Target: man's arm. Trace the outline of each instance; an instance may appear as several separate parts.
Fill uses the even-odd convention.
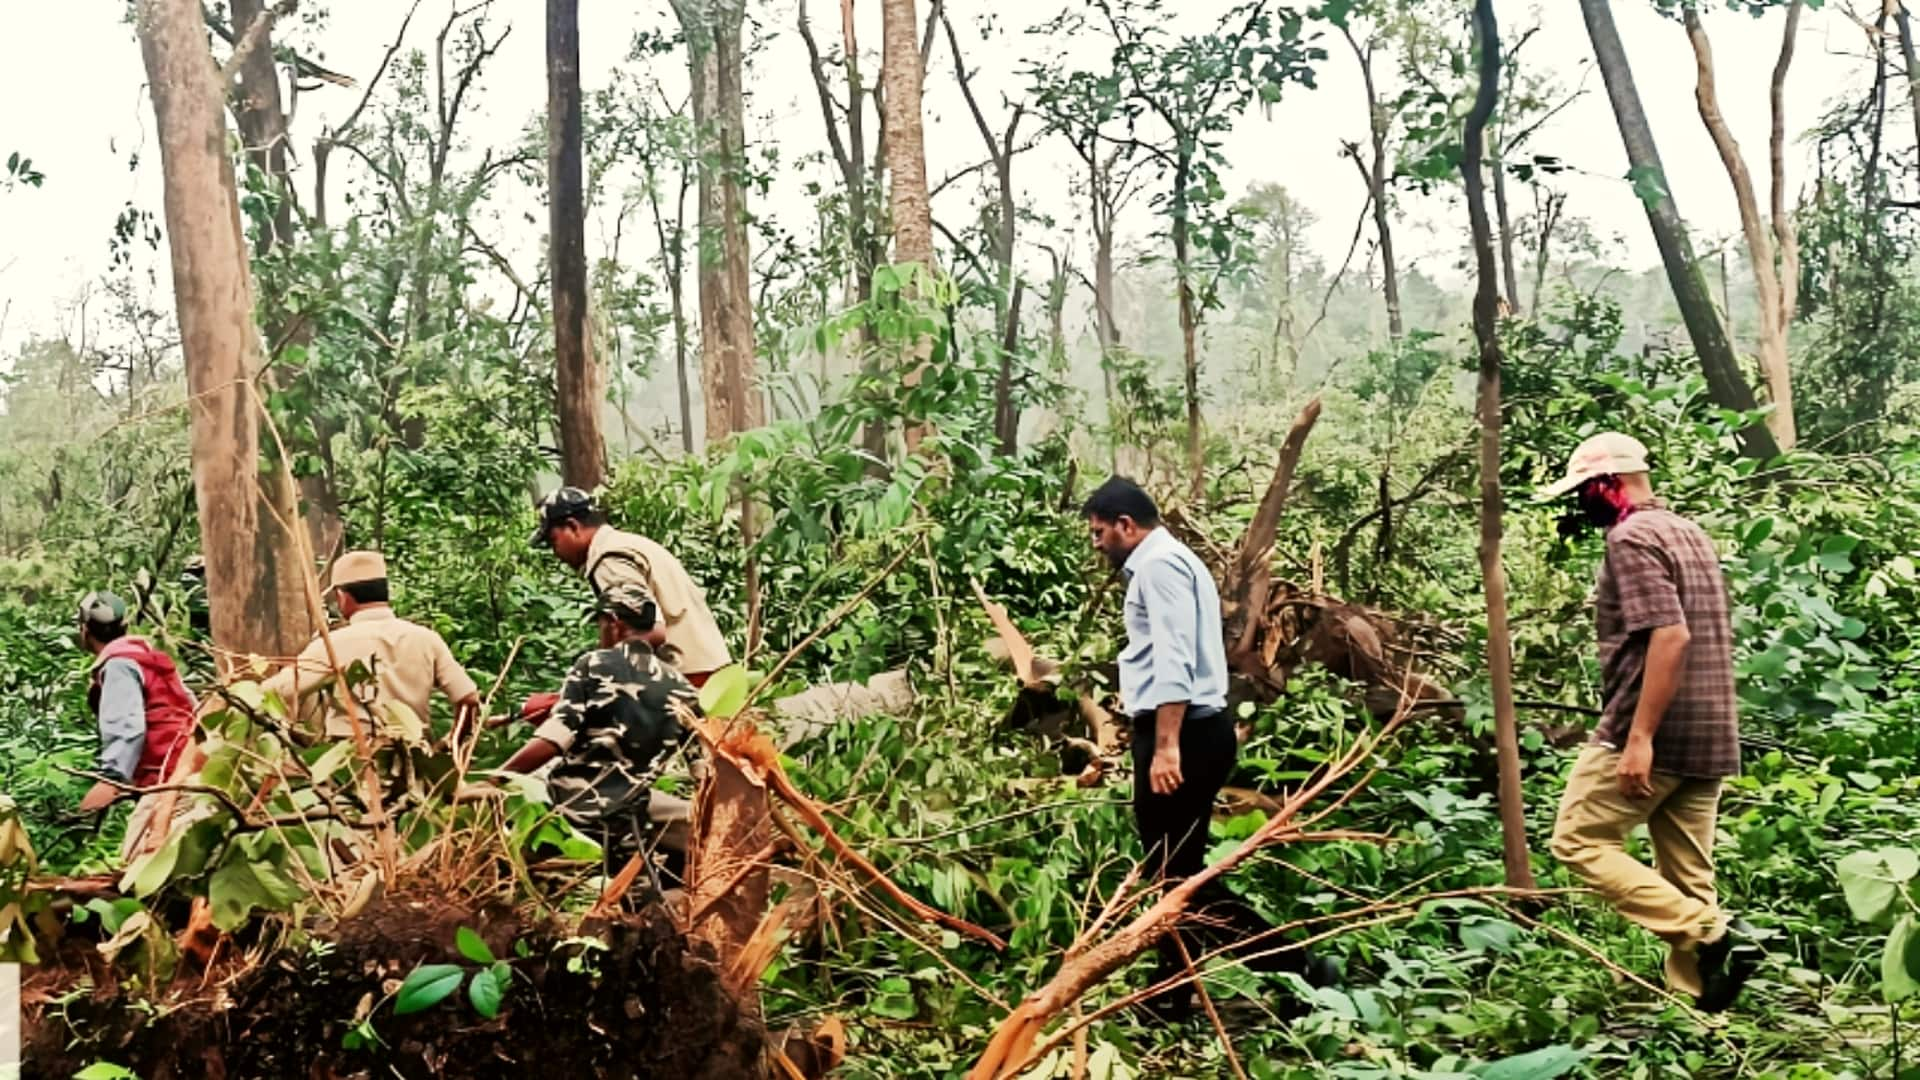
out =
[[[1641,691],[1618,771],[1622,793],[1634,799],[1652,796],[1653,741],[1678,690],[1690,641],[1690,631],[1684,622],[1655,628],[1650,633]]]
[[[143,753],[146,734],[144,691],[138,665],[126,659],[109,660],[103,668],[98,711],[100,750],[96,760],[96,771],[122,783],[130,783]],[[101,780],[89,790],[79,806],[84,813],[102,810],[120,797],[121,789]]]
[[[1181,729],[1188,706],[1193,697],[1193,677],[1197,655],[1196,595],[1194,584],[1183,569],[1169,560],[1149,561],[1140,571],[1143,601],[1146,607],[1151,636],[1152,686],[1149,700],[1138,703],[1134,707],[1152,707],[1156,713],[1155,744],[1149,779],[1152,792],[1169,796],[1180,788],[1184,780],[1179,751]]]
[[[580,724],[585,720],[585,706],[593,691],[593,681],[587,659],[582,657],[570,671],[549,714],[536,730],[534,736],[501,767],[503,772],[529,773],[539,768],[571,746]]]

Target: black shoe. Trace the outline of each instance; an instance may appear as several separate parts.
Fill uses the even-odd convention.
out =
[[[1734,919],[1720,938],[1699,947],[1697,956],[1703,989],[1696,999],[1698,1007],[1705,1013],[1719,1013],[1730,1007],[1761,963],[1764,953],[1756,942],[1754,928],[1742,920]]]

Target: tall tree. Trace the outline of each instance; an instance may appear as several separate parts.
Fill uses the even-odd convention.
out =
[[[1273,314],[1266,359],[1267,374],[1277,376],[1284,371],[1290,378],[1297,367],[1300,347],[1295,290],[1312,254],[1305,235],[1317,217],[1280,184],[1255,183],[1242,202],[1240,212],[1257,224],[1265,251],[1261,275]]]
[[[919,26],[915,0],[882,0],[883,32],[883,112],[886,129],[884,156],[890,180],[889,201],[894,243],[893,262],[929,277],[935,270],[930,197],[926,174],[922,111],[924,60],[918,44]],[[903,375],[903,384],[910,388],[920,384],[932,344],[930,336],[914,343],[912,364]],[[928,431],[923,422],[910,422],[904,432],[908,450],[915,450]]]
[[[1675,298],[1704,372],[1711,398],[1722,407],[1747,413],[1757,408],[1754,393],[1740,369],[1738,360],[1695,256],[1687,229],[1666,181],[1663,167],[1608,0],[1579,0],[1630,164],[1630,177],[1646,211]],[[1778,444],[1764,425],[1752,425],[1742,432],[1743,450],[1750,455],[1768,459],[1778,453]]]
[[[1493,232],[1486,206],[1484,175],[1486,132],[1500,89],[1501,51],[1493,0],[1476,0],[1473,15],[1480,76],[1475,100],[1465,122],[1461,166],[1478,277],[1472,317],[1479,349],[1478,406],[1480,425],[1480,557],[1488,622],[1487,653],[1494,701],[1505,880],[1509,888],[1535,888],[1527,844],[1505,576],[1501,550],[1503,502],[1500,478],[1502,419],[1502,359],[1498,325],[1500,298]]]
[[[546,56],[548,91],[547,154],[550,232],[548,250],[550,269],[555,366],[556,410],[563,480],[568,484],[590,490],[606,479],[606,452],[599,425],[600,416],[593,357],[589,349],[586,259],[585,255],[578,0],[546,0]]]
[[[1012,398],[1013,369],[1019,333],[1020,306],[1017,300],[1020,292],[1015,283],[1014,252],[1017,236],[1018,212],[1013,190],[1012,169],[1018,129],[1025,115],[1025,104],[1013,105],[1003,131],[996,131],[989,123],[973,89],[972,74],[968,72],[958,36],[948,13],[942,8],[939,17],[946,30],[958,83],[981,140],[994,176],[996,197],[985,217],[990,228],[989,251],[996,277],[994,284],[995,326],[1001,330],[1004,346],[1000,351],[995,401],[996,433],[1002,451],[1012,455],[1017,444],[1019,411]]]
[[[1893,7],[1907,80],[1916,140],[1920,144],[1920,53],[1916,49],[1915,36],[1912,25],[1911,11],[1906,0],[1887,0]],[[1882,23],[1885,17],[1883,8]]]
[[[1360,69],[1368,113],[1369,146],[1367,158],[1363,163],[1359,143],[1345,143],[1345,152],[1361,173],[1373,219],[1382,272],[1381,288],[1386,305],[1390,338],[1397,342],[1405,335],[1388,187],[1391,176],[1388,141],[1393,122],[1394,105],[1385,99],[1376,81],[1374,62],[1378,41],[1378,34],[1368,34],[1364,43],[1353,32],[1343,13],[1335,22],[1354,55]]]
[[[1696,100],[1700,117],[1712,139],[1731,182],[1754,276],[1759,315],[1759,349],[1761,364],[1773,409],[1767,424],[1780,448],[1789,449],[1797,442],[1788,354],[1788,332],[1794,316],[1799,273],[1798,244],[1791,218],[1786,212],[1784,167],[1785,145],[1784,85],[1793,56],[1803,0],[1789,0],[1781,49],[1770,82],[1771,133],[1770,162],[1772,235],[1763,221],[1752,177],[1719,104],[1711,42],[1695,6],[1683,7],[1682,20],[1697,63]]]
[[[1088,113],[1097,118],[1119,116],[1127,125],[1117,132],[1096,123],[1084,130],[1151,163],[1165,186],[1156,204],[1167,217],[1183,347],[1183,381],[1186,406],[1189,495],[1196,502],[1204,497],[1205,477],[1197,336],[1205,310],[1216,303],[1220,276],[1246,254],[1230,211],[1224,208],[1219,138],[1254,102],[1277,102],[1286,82],[1310,80],[1309,62],[1325,54],[1303,41],[1303,17],[1288,9],[1275,14],[1268,0],[1254,0],[1231,7],[1207,33],[1173,39],[1164,29],[1164,13],[1157,0],[1092,0],[1112,44],[1109,72],[1041,73],[1040,104],[1049,115]],[[1083,32],[1078,13],[1056,23],[1063,32]]]
[[[746,0],[670,0],[687,43],[692,86],[693,114],[700,142],[698,196],[700,236],[699,296],[701,325],[702,377],[708,443],[764,424],[764,396],[758,382],[749,269],[751,264],[745,192],[744,75],[743,28]]]
[[[303,564],[288,501],[276,506],[261,479],[260,412],[252,385],[262,366],[262,346],[253,321],[254,295],[232,161],[228,155],[221,73],[208,51],[202,10],[196,0],[139,0],[136,17],[161,151],[165,209],[178,321],[188,380],[194,484],[206,566],[211,629],[223,673],[237,671],[239,659],[251,653],[291,656],[311,634],[304,601]],[[247,49],[263,47],[264,25],[256,37],[239,39],[235,68],[247,63]]]

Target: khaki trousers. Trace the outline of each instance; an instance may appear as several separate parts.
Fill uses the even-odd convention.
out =
[[[1670,946],[1664,972],[1671,988],[1696,997],[1702,991],[1696,952],[1698,946],[1722,936],[1728,921],[1717,904],[1712,853],[1721,781],[1652,773],[1653,797],[1635,800],[1620,794],[1617,776],[1620,753],[1598,744],[1585,747],[1577,761],[1560,804],[1552,842],[1554,856],[1604,897],[1623,916],[1662,938]],[[1639,825],[1646,824],[1656,858],[1652,869],[1626,851],[1627,837]]]

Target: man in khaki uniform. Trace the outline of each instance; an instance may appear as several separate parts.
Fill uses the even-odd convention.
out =
[[[377,729],[368,734],[377,741],[425,742],[432,690],[439,689],[455,707],[454,732],[465,731],[479,707],[478,688],[437,632],[397,616],[390,607],[386,564],[381,553],[355,550],[341,555],[332,568],[329,585],[346,624],[329,632],[333,655],[342,673],[360,661],[372,678],[350,690],[363,708],[362,723],[371,717]],[[317,636],[291,665],[262,684],[276,693],[295,715],[312,718],[324,715],[324,733],[331,738],[351,737],[352,725],[331,696],[312,693],[334,674],[326,642]]]
[[[536,547],[549,547],[560,560],[584,574],[598,601],[615,584],[635,584],[645,588],[658,604],[671,659],[688,681],[698,688],[714,672],[730,663],[729,651],[701,590],[675,556],[650,538],[612,528],[587,491],[564,486],[547,496],[539,506],[540,523],[530,540]]]

